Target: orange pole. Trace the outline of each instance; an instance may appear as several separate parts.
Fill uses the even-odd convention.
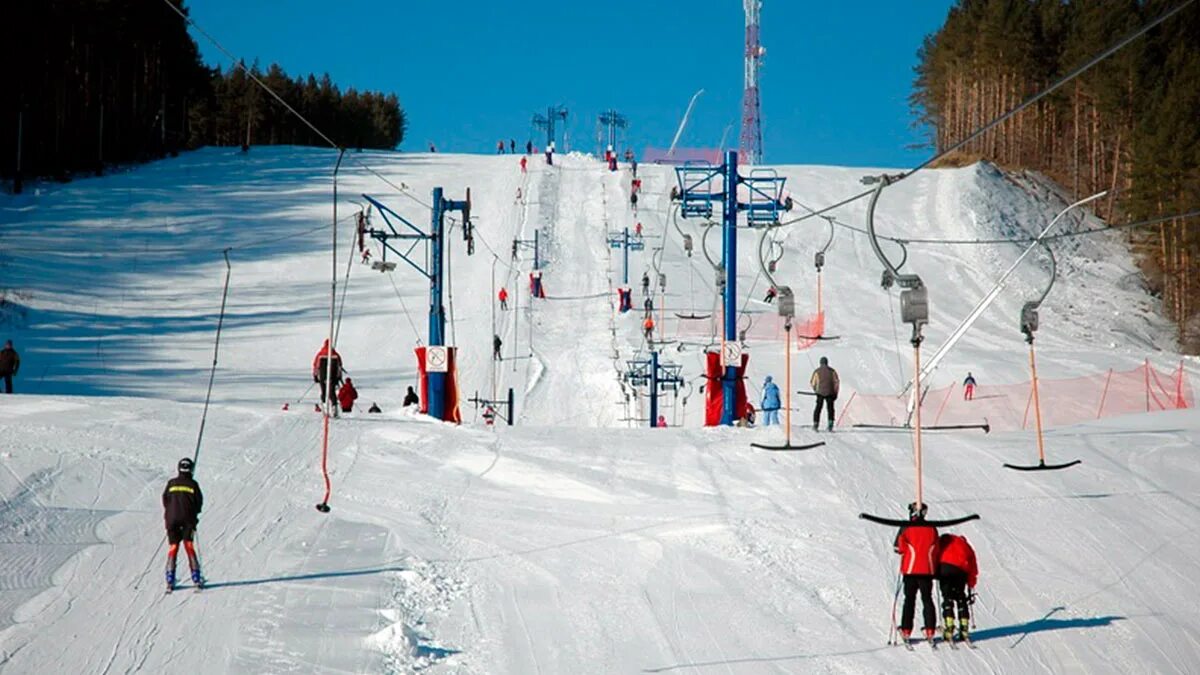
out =
[[[1039,463],[1045,464],[1044,444],[1042,426],[1042,418],[1040,412],[1040,405],[1037,374],[1033,342],[1030,340],[1030,363],[1032,375],[1032,391],[1033,403],[1035,410],[1037,441],[1039,456]]]
[[[1100,419],[1111,379],[1113,372],[1114,371],[1110,368],[1107,375],[1102,395],[1096,415],[1096,419]]]
[[[922,457],[921,430],[921,383],[920,376],[921,370],[919,341],[914,346],[915,367],[914,384],[915,418],[914,443],[916,494],[916,504],[919,512],[923,504]]]
[[[784,342],[785,344],[785,362],[786,366],[785,383],[785,434],[786,444],[790,446],[791,424],[791,392],[792,388],[791,379],[791,325],[790,321],[785,326],[786,333]]]

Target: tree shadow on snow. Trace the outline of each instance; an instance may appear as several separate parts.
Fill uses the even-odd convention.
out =
[[[279,583],[362,576],[378,574],[389,572],[402,572],[409,568],[393,566],[364,569],[322,572],[253,579],[210,582],[205,586],[206,590],[260,585],[274,583]]]

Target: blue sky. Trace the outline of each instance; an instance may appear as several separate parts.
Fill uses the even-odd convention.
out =
[[[290,75],[328,72],[339,86],[396,92],[409,118],[409,128],[401,149],[422,150],[431,141],[442,151],[491,152],[499,138],[528,139],[532,114],[556,103],[568,107],[571,146],[587,150],[596,149],[596,115],[611,106],[629,118],[628,141],[636,149],[667,146],[694,91],[704,88],[680,145],[715,148],[728,124],[730,143],[737,144],[742,88],[743,12],[738,0],[526,0],[447,0],[440,2],[408,0],[190,0],[186,3],[196,21],[236,55],[265,65],[277,61]],[[938,29],[953,0],[764,1],[761,39],[767,50],[761,80],[765,159],[771,163],[897,166],[915,164],[931,153],[907,147],[921,141],[908,108],[915,54],[924,36]],[[229,61],[198,34],[194,36],[207,63],[227,67]]]

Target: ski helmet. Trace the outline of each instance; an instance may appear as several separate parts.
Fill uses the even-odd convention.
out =
[[[928,508],[928,504],[923,502],[920,505],[919,510],[917,503],[913,502],[908,505],[909,520],[923,520],[927,514]]]
[[[178,463],[178,472],[181,474],[186,474],[190,475],[194,469],[194,461],[188,457],[184,457]]]

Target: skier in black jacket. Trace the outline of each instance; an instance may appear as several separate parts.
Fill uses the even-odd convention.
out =
[[[193,478],[194,463],[192,459],[185,457],[178,462],[178,475],[168,481],[162,497],[164,512],[164,519],[169,545],[166,573],[167,588],[168,592],[174,589],[176,578],[176,558],[181,540],[187,555],[193,583],[198,587],[203,585],[199,561],[194,546],[194,536],[203,503],[203,497],[200,487]]]

